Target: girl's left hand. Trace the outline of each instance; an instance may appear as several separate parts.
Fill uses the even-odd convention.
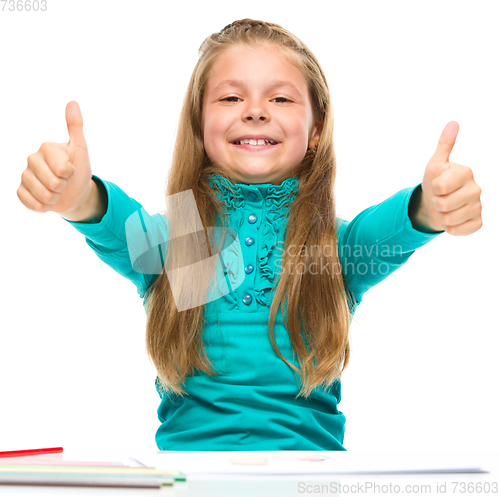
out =
[[[460,127],[457,122],[451,121],[445,127],[442,133],[436,150],[426,168],[422,182],[421,208],[421,214],[430,228],[436,231],[444,231],[455,236],[463,236],[471,234],[479,230],[482,226],[480,195],[482,191],[475,181],[472,171],[469,167],[449,162],[449,156],[453,148]]]

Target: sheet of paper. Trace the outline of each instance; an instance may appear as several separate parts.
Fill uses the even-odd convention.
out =
[[[363,453],[331,451],[307,451],[197,452],[158,451],[157,455],[145,454],[134,454],[136,459],[147,466],[151,465],[159,469],[176,469],[188,475],[205,474],[273,474],[277,475],[296,474],[365,474],[402,473],[406,474],[427,473],[467,473],[487,472],[488,468],[484,466],[484,458],[481,454],[449,452],[431,452],[427,453],[417,452],[370,452]],[[236,454],[250,457],[246,464],[234,464],[230,458]],[[263,457],[266,462],[262,465]]]

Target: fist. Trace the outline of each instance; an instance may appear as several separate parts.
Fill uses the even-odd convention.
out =
[[[481,212],[482,208],[480,197],[482,191],[474,179],[472,171],[469,167],[449,162],[449,157],[455,143],[459,128],[458,122],[451,121],[445,127],[439,140],[437,148],[426,168],[422,182],[422,207],[429,226],[436,231],[445,231],[451,235],[462,236],[471,234],[479,230],[482,226]]]
[[[91,182],[92,174],[86,140],[83,133],[83,121],[81,112],[77,102],[73,101],[67,104],[66,111],[66,120],[69,136],[69,143],[43,143],[38,151],[27,158],[28,165],[21,175],[21,183],[17,191],[18,198],[28,209],[41,213],[52,211],[61,214],[75,209],[87,200],[91,192]]]

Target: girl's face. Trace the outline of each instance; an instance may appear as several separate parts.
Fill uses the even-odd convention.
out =
[[[242,183],[268,183],[278,184],[295,174],[292,170],[301,162],[308,148],[314,148],[320,133],[315,126],[307,83],[302,73],[286,56],[283,50],[278,47],[263,46],[259,47],[237,46],[226,50],[217,59],[208,78],[203,101],[202,116],[202,127],[205,150],[211,161],[235,177]],[[241,144],[237,143],[245,138],[272,140],[277,144]]]

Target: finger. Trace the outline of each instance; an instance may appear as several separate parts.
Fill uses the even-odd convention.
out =
[[[482,218],[474,218],[476,219],[469,220],[459,225],[455,226],[445,227],[445,231],[451,235],[456,236],[466,236],[471,234],[477,231],[482,227],[483,223]]]
[[[35,200],[29,202],[35,206],[37,211],[41,212],[39,204],[50,207],[59,201],[61,194],[49,190],[40,182],[31,169],[27,168],[23,173],[22,178],[22,185],[33,198]]]
[[[44,213],[50,211],[50,206],[41,203],[35,199],[29,191],[24,185],[24,179],[17,191],[18,197],[24,206],[25,205],[28,209],[40,213]]]
[[[48,191],[55,193],[62,193],[66,188],[68,183],[67,179],[56,176],[49,167],[42,156],[34,154],[36,155],[28,157],[28,169]]]
[[[469,167],[454,163],[449,163],[449,167],[441,172],[439,176],[432,181],[432,189],[436,195],[447,195],[457,190],[470,183],[475,183],[472,171]]]
[[[33,163],[36,164],[36,169],[45,165],[49,168],[50,173],[57,178],[68,179],[74,174],[75,169],[69,160],[64,144],[43,143],[39,150],[40,154],[37,153],[29,157],[33,157]],[[43,181],[46,176],[52,184],[56,181],[46,171],[44,177],[38,177],[50,190],[50,184]]]
[[[441,135],[435,152],[431,160],[433,162],[444,163],[449,161],[449,157],[455,143],[456,139],[459,129],[458,123],[454,121],[450,121],[445,127]]]
[[[76,101],[72,101],[67,104],[66,111],[66,119],[68,131],[70,139],[69,144],[75,146],[81,147],[87,149],[87,144],[83,132],[83,119],[81,111],[79,106]]]
[[[479,200],[480,189],[477,184],[473,183],[474,184],[468,184],[456,191],[450,194],[441,196],[432,196],[431,199],[432,204],[437,211],[442,212],[450,212],[460,208],[469,203],[474,203]]]
[[[462,224],[468,220],[472,220],[476,218],[480,215],[481,210],[481,206],[479,202],[474,204],[470,203],[467,203],[461,207],[452,211],[446,212],[438,212],[438,217],[441,223],[445,226],[456,226]]]

